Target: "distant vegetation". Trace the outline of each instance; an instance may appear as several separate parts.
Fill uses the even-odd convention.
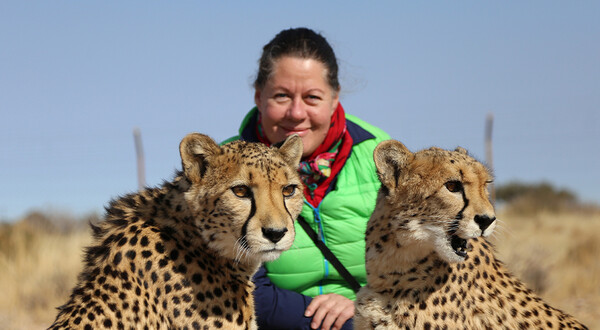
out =
[[[575,193],[567,189],[560,189],[547,182],[531,183],[525,183],[517,181],[513,181],[496,187],[496,200],[509,212],[528,215],[540,212],[586,211],[595,210],[599,209],[591,205],[582,204]]]

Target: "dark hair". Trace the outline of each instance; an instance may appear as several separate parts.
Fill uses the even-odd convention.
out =
[[[274,64],[278,60],[284,56],[289,56],[316,60],[322,63],[327,70],[327,82],[334,91],[339,91],[340,87],[338,76],[338,67],[336,58],[333,50],[329,44],[323,36],[308,28],[292,28],[280,32],[268,43],[263,47],[263,52],[259,61],[259,67],[256,79],[253,86],[257,89],[262,89],[272,73]]]

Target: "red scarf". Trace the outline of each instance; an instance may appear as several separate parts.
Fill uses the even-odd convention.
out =
[[[352,139],[346,128],[346,122],[344,110],[339,102],[337,107],[332,115],[331,120],[330,127],[324,140],[310,156],[302,160],[302,162],[311,162],[316,160],[319,155],[330,152],[333,147],[341,140],[341,143],[338,148],[331,166],[331,172],[329,176],[317,183],[317,187],[311,190],[306,186],[304,190],[304,195],[306,199],[312,206],[317,207],[323,199],[328,188],[333,180],[340,171],[345,163],[350,153],[352,146]],[[262,132],[262,127],[260,127],[260,112],[257,122],[257,135],[260,142],[270,145],[271,143]]]

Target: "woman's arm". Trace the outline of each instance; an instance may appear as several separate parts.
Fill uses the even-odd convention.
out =
[[[259,329],[310,329],[311,318],[304,317],[304,311],[311,302],[312,298],[292,291],[279,288],[272,283],[268,276],[265,268],[262,266],[255,275],[253,280],[256,286],[254,293],[256,316]]]
[[[310,325],[312,321],[312,317],[304,317],[305,311],[311,302],[313,298],[288,290],[282,289],[274,285],[269,279],[265,268],[261,267],[255,275],[253,280],[256,286],[254,293],[256,314],[258,326],[261,330],[272,329],[290,329],[307,330],[311,329]],[[344,330],[352,330],[352,318],[346,322],[342,328]]]

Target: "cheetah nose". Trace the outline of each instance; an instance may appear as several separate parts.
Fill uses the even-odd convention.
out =
[[[288,230],[287,228],[280,229],[266,228],[262,227],[263,236],[271,241],[271,242],[276,243],[282,239],[285,234]]]
[[[487,215],[476,215],[474,219],[474,221],[478,224],[480,229],[481,229],[482,233],[494,222],[496,218],[494,217],[490,217]]]

